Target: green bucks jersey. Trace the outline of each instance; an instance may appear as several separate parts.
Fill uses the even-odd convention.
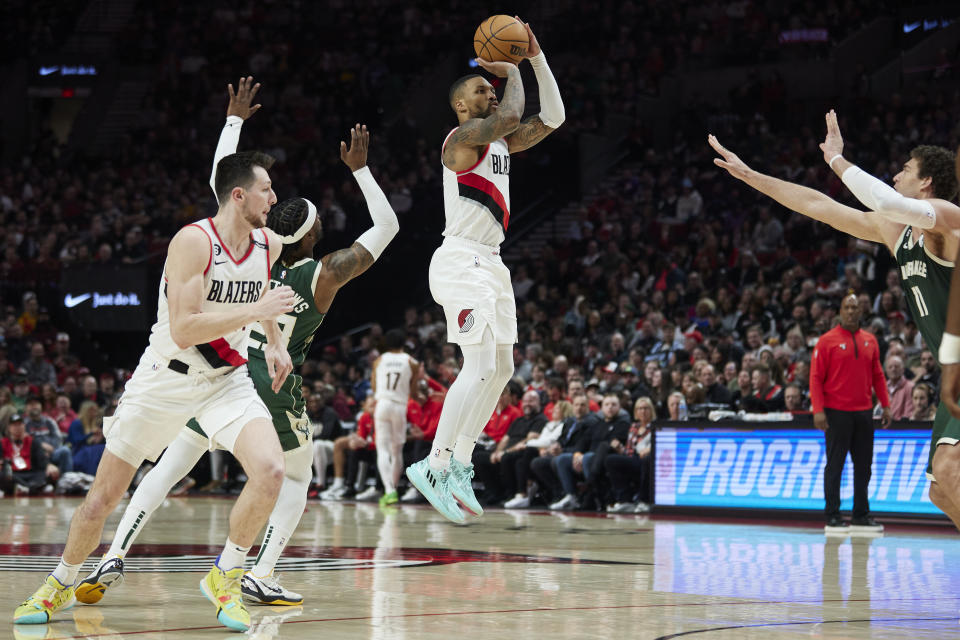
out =
[[[911,314],[927,346],[937,356],[945,326],[951,279],[954,263],[935,256],[924,244],[924,236],[914,239],[911,226],[906,226],[896,246],[895,256],[900,272],[902,285]]]
[[[286,266],[277,261],[271,269],[270,289],[284,285],[291,286],[295,295],[294,309],[289,313],[277,317],[277,322],[284,338],[294,367],[302,364],[310,348],[315,333],[326,315],[316,308],[314,296],[315,287],[322,265],[313,259],[305,258],[290,266]],[[264,359],[263,350],[267,342],[261,326],[258,322],[253,326],[248,344],[248,358]]]

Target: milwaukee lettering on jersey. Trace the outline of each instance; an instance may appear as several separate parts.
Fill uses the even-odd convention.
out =
[[[225,284],[222,280],[212,279],[210,285],[210,290],[206,299],[211,302],[235,304],[251,303],[257,301],[260,297],[263,285],[263,281],[227,281]]]
[[[912,276],[927,278],[927,267],[926,263],[920,260],[913,260],[900,266],[902,278],[907,279]]]

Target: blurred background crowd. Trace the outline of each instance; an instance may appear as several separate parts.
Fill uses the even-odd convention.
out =
[[[893,259],[883,247],[851,238],[764,199],[713,166],[708,131],[755,168],[856,204],[822,160],[823,113],[837,108],[850,159],[888,183],[918,143],[956,147],[960,137],[960,51],[953,7],[936,5],[915,28],[915,11],[890,2],[720,2],[612,0],[596,3],[519,3],[551,62],[566,105],[566,124],[543,144],[514,158],[511,185],[514,208],[504,256],[513,273],[521,334],[514,354],[516,373],[488,427],[489,449],[475,463],[489,504],[644,508],[646,472],[619,468],[617,457],[645,457],[651,420],[704,418],[712,411],[799,414],[809,410],[809,360],[818,336],[832,327],[843,294],[858,295],[862,325],[878,338],[898,420],[930,420],[938,392],[939,370],[910,317]],[[123,61],[67,119],[61,97],[37,97],[18,137],[0,146],[0,223],[5,241],[0,259],[0,425],[23,426],[37,444],[32,476],[13,479],[12,453],[3,470],[7,491],[80,490],[102,451],[101,419],[110,413],[145,342],[145,330],[116,334],[77,320],[63,304],[65,279],[84,269],[141,270],[155,288],[168,240],[179,227],[216,210],[207,180],[226,105],[225,84],[249,73],[262,83],[262,110],[244,126],[241,148],[262,148],[280,160],[271,172],[279,199],[303,194],[316,203],[325,229],[323,253],[348,245],[369,224],[365,204],[336,151],[350,124],[364,121],[372,131],[370,166],[401,219],[400,235],[373,269],[339,295],[301,372],[317,444],[316,492],[333,499],[375,491],[375,472],[364,454],[376,434],[368,401],[370,366],[383,347],[383,331],[399,326],[406,332],[408,351],[425,364],[420,396],[411,400],[409,456],[420,453],[436,427],[444,389],[456,376],[460,357],[426,288],[426,266],[443,230],[439,145],[455,121],[444,100],[451,80],[469,71],[470,35],[483,17],[467,2],[279,2],[163,3],[73,0],[61,3],[14,1],[7,10],[24,42],[0,44],[28,78],[51,51],[122,53]],[[178,490],[228,490],[242,480],[229,462],[213,455]],[[611,424],[606,441],[533,442],[526,436],[585,420]],[[853,38],[883,40],[883,55],[855,61],[839,59]],[[538,108],[529,67],[523,64],[529,114]],[[801,63],[826,84],[787,73]],[[546,465],[535,460],[568,455],[573,466]],[[334,476],[348,489],[324,494]],[[96,102],[105,82],[113,99]]]

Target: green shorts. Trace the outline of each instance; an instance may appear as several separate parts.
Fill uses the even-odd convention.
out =
[[[272,382],[267,371],[265,360],[261,358],[251,357],[247,365],[249,374],[260,397],[269,411],[281,445],[284,452],[293,450],[312,439],[312,426],[305,412],[305,403],[302,396],[302,377],[293,373],[288,376],[279,392],[274,393],[271,387]],[[185,426],[206,438],[207,436],[195,418],[191,418]]]
[[[928,479],[935,480],[932,470],[932,463],[934,455],[938,445],[943,444],[953,445],[960,442],[960,420],[958,420],[951,415],[945,404],[941,402],[938,407],[933,424],[928,463],[926,474]]]

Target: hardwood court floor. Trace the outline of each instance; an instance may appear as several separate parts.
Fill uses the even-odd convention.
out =
[[[639,516],[598,517],[493,511],[466,526],[450,525],[428,507],[406,506],[387,514],[374,505],[311,502],[279,568],[285,583],[306,596],[302,608],[251,607],[254,623],[249,636],[262,639],[339,638],[405,639],[455,638],[590,638],[643,639],[687,637],[708,639],[829,638],[960,638],[960,535],[945,527],[892,528],[881,538],[825,538],[820,527],[685,521]],[[55,617],[50,625],[29,627],[0,622],[0,638],[236,638],[216,623],[213,607],[201,596],[197,584],[224,541],[230,500],[211,498],[177,498],[168,500],[153,517],[128,560],[127,580],[95,606],[80,605]],[[8,498],[0,501],[0,607],[8,616],[54,566],[77,498]],[[107,525],[112,534],[119,510]]]

